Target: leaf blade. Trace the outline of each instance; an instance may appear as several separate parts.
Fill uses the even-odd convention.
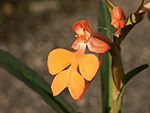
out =
[[[53,97],[49,88],[49,84],[40,76],[33,70],[31,69],[24,63],[7,52],[0,50],[0,67],[1,67],[7,71],[15,77],[23,82],[33,90],[40,95],[45,102],[49,105],[53,107],[56,112],[61,113],[73,113],[74,111],[70,105],[70,104],[66,102],[66,100],[59,96],[57,97]]]
[[[130,71],[125,75],[125,79],[124,84],[127,84],[129,80],[130,80],[136,75],[147,68],[150,67],[150,65],[146,64],[144,64],[142,65],[137,67]]]
[[[102,63],[101,74],[100,72],[101,78],[101,82],[102,98],[102,112],[104,113],[108,113],[110,111],[111,107],[112,99],[111,97],[112,93],[111,95],[112,87],[112,72],[111,68],[112,62],[112,58],[109,52],[106,52],[104,55],[103,61]],[[106,28],[105,32],[103,29],[98,29],[98,31],[106,35],[113,41],[113,33],[114,29],[112,25],[111,27],[111,18],[110,16],[108,6],[107,8],[105,0],[99,0],[99,14],[98,23],[99,21],[98,25],[100,25],[97,27],[102,27]]]

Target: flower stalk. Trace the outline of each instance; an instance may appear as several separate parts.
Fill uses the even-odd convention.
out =
[[[121,54],[121,50],[119,45],[114,45],[114,48],[112,48],[112,72],[113,78],[112,82],[113,80],[112,85],[112,106],[110,112],[111,113],[119,113],[121,112],[122,96],[124,90],[122,90],[124,78],[125,78],[124,70],[122,62]]]
[[[101,79],[102,99],[102,113],[121,113],[122,101],[124,89],[129,78],[131,79],[135,75],[136,71],[140,72],[141,69],[148,67],[148,65],[144,65],[139,67],[137,71],[135,68],[134,72],[128,73],[130,74],[125,74],[121,56],[121,42],[125,39],[127,35],[137,23],[141,22],[145,13],[149,14],[150,10],[150,6],[148,2],[145,6],[144,4],[144,0],[142,0],[140,5],[136,12],[131,14],[126,18],[124,13],[120,6],[116,6],[111,2],[108,0],[99,0],[100,5],[100,9],[99,16],[100,16],[99,21],[99,26],[104,28],[109,29],[109,33],[108,30],[104,31],[101,29],[99,29],[99,32],[103,32],[106,35],[112,40],[111,49],[111,50],[104,55],[103,67],[101,70]],[[103,19],[100,18],[103,17]],[[113,29],[115,28],[116,30]],[[112,33],[115,32],[114,34]]]

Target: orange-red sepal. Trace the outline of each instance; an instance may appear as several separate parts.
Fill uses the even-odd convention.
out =
[[[81,34],[80,29],[87,30],[90,34],[91,32],[91,27],[88,21],[86,20],[82,20],[78,22],[77,22],[73,25],[73,29],[76,34]]]
[[[98,53],[102,54],[100,53],[104,53],[112,48],[110,46],[109,44],[111,43],[107,40],[109,39],[104,35],[100,33],[93,33],[92,32],[91,37],[88,42],[87,44],[90,51]]]

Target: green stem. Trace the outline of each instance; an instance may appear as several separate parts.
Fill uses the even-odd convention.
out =
[[[119,90],[122,85],[122,78],[124,74],[123,69],[121,57],[120,52],[120,48],[117,47],[119,46],[114,45],[114,47],[110,55],[110,52],[105,53],[103,60],[101,71],[101,85],[102,109],[102,113],[120,113],[121,109],[120,111],[122,100],[122,93],[124,92]],[[98,27],[103,27],[109,29],[107,30],[97,29],[102,33],[103,33],[113,41],[113,37],[115,37],[111,34],[113,34],[114,29],[111,25],[111,19],[108,8],[107,7],[105,3],[105,0],[99,0],[100,7],[99,8],[99,14],[98,12],[99,17],[99,21]],[[116,76],[118,76],[117,81],[118,82],[113,82],[115,81],[114,78]],[[111,67],[113,67],[114,64],[118,70],[116,71],[115,71],[116,69]],[[116,83],[120,84],[118,86],[117,88],[116,85],[117,87]]]
[[[123,92],[125,90],[122,90],[124,78],[125,77],[124,70],[122,62],[120,45],[114,44],[114,45],[111,51],[112,55],[112,73],[113,77],[112,88],[112,105],[110,113],[121,113],[122,98]]]
[[[110,113],[121,113],[122,99],[123,89],[120,93],[113,82],[112,95],[112,104],[111,108]]]

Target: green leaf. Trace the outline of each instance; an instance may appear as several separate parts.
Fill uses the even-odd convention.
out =
[[[112,72],[111,68],[112,62],[112,58],[109,52],[105,53],[102,64],[101,73],[100,75],[101,79],[101,86],[102,96],[101,94],[102,98],[101,97],[102,101],[102,113],[108,113],[110,111],[112,102],[112,97],[111,99],[112,92],[111,94],[112,90]],[[99,14],[98,23],[98,28],[101,27],[103,27],[107,29],[108,30],[98,29],[98,31],[106,35],[113,41],[113,33],[114,29],[111,25],[111,19],[108,8],[107,7],[105,3],[105,0],[99,0],[99,7],[98,11],[99,9],[98,16]]]
[[[99,5],[100,3],[99,7],[100,6],[98,10],[98,16],[99,14],[98,18],[99,22],[98,20],[98,31],[106,35],[108,36],[106,37],[109,37],[112,41],[113,39],[113,31],[115,30],[113,26],[111,24],[111,19],[109,11],[106,5],[106,4],[105,0],[99,0]],[[107,28],[105,30],[103,29],[99,29],[99,27],[103,28]]]
[[[101,88],[102,94],[101,92],[102,96],[101,94],[102,98],[101,98],[102,100],[102,113],[109,113],[109,111],[111,107],[112,99],[111,97],[112,93],[111,94],[112,90],[112,72],[111,68],[112,62],[112,58],[109,52],[108,52],[104,54],[104,56],[101,69],[100,72],[101,70],[100,74],[101,80]]]
[[[150,65],[146,64],[139,66],[135,68],[126,74],[125,77],[124,85],[128,83],[129,79],[130,80],[136,75],[147,68],[150,67]]]
[[[68,102],[63,98],[59,96],[57,97],[53,97],[51,92],[50,91],[49,84],[40,76],[33,70],[31,69],[24,63],[7,52],[0,50],[0,66],[11,74],[15,77],[23,82],[38,94],[40,95],[45,102],[53,108],[56,112],[61,113],[74,113],[74,111]]]

